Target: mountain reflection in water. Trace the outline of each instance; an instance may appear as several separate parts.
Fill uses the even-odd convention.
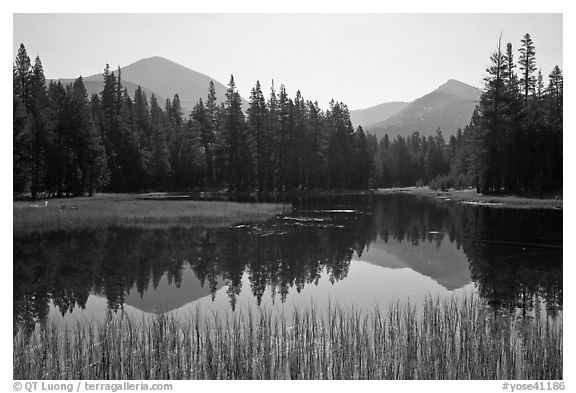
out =
[[[562,308],[562,213],[557,211],[510,209],[495,209],[404,195],[342,196],[293,201],[294,213],[257,224],[244,223],[227,228],[193,228],[173,227],[151,229],[136,227],[109,227],[105,229],[28,235],[14,238],[14,283],[13,306],[15,323],[30,326],[49,317],[51,306],[64,316],[80,308],[92,313],[123,308],[151,313],[181,311],[200,306],[216,309],[235,309],[238,303],[249,302],[280,305],[305,303],[346,302],[367,308],[396,299],[475,291],[493,307],[531,309],[536,301],[542,301],[552,314]]]

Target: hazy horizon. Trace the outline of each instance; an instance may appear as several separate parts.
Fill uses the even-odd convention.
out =
[[[241,95],[245,98],[259,79],[267,96],[272,79],[277,87],[283,83],[291,97],[299,89],[305,98],[316,101],[324,108],[332,98],[345,103],[352,109],[362,109],[390,101],[411,101],[435,89],[451,78],[480,88],[491,53],[495,48],[501,33],[503,43],[512,42],[516,56],[523,33],[530,32],[536,48],[536,61],[546,79],[555,64],[562,66],[562,14],[13,14],[13,56],[23,42],[31,58],[40,55],[48,79],[73,78],[101,73],[106,62],[113,68],[126,66],[144,58],[159,56],[206,75],[226,85],[232,73]]]

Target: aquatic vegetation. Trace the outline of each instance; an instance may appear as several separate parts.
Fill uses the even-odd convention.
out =
[[[14,202],[13,216],[14,224],[14,234],[49,231],[54,230],[72,230],[110,225],[154,225],[177,224],[197,226],[224,225],[241,222],[265,220],[287,211],[290,205],[259,203],[245,203],[214,201],[162,200],[146,199],[137,195],[119,194],[117,195],[102,195],[90,198],[75,198],[51,200],[47,203],[38,205],[27,202]]]
[[[53,322],[39,326],[31,333],[17,328],[13,338],[13,379],[562,379],[563,356],[562,315],[552,318],[537,306],[531,316],[502,315],[487,307],[476,297],[440,300],[428,298],[420,308],[407,304],[394,303],[384,310],[376,308],[369,312],[335,306],[320,311],[313,306],[294,310],[290,317],[262,308],[243,308],[233,313],[204,315],[199,310],[183,319],[170,314],[139,320],[132,320],[124,315],[111,315],[105,322],[93,324],[83,320],[67,328]]]

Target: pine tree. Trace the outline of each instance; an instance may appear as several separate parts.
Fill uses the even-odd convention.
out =
[[[352,182],[352,171],[351,173],[352,162],[353,136],[354,130],[351,123],[348,109],[345,104],[332,100],[330,104],[330,109],[327,113],[326,118],[327,118],[326,125],[328,128],[328,176],[330,180],[330,188],[347,188]]]
[[[544,157],[545,171],[544,177],[546,180],[545,189],[550,190],[557,191],[562,189],[563,158],[563,78],[561,69],[556,65],[549,75],[549,82],[544,94],[544,100],[546,132],[546,145],[545,150],[539,153]]]
[[[152,141],[152,130],[150,118],[150,109],[146,95],[139,85],[134,94],[134,99],[131,110],[132,114],[132,127],[135,133],[140,153],[142,168],[143,179],[142,180],[142,185],[145,189],[150,187],[150,180],[152,177],[151,171]]]
[[[272,80],[269,99],[266,104],[267,108],[266,135],[265,142],[267,149],[265,169],[265,176],[266,188],[269,190],[275,190],[278,186],[277,169],[279,165],[279,158],[280,152],[278,136],[279,136],[280,120],[278,103],[278,99],[273,82]]]
[[[371,180],[373,177],[373,161],[368,149],[368,145],[367,138],[361,126],[358,127],[354,135],[355,149],[354,154],[355,162],[353,174],[353,187],[359,189],[367,189],[371,187]]]
[[[310,137],[310,144],[306,160],[306,164],[312,171],[309,182],[310,188],[318,188],[322,187],[322,180],[325,176],[326,167],[325,162],[325,158],[327,150],[327,140],[324,133],[323,120],[323,114],[317,102],[308,101],[308,117]]]
[[[172,180],[172,189],[180,189],[185,182],[186,175],[185,174],[186,170],[183,158],[183,127],[184,123],[182,110],[180,100],[178,94],[175,94],[171,102],[168,98],[165,107],[165,111],[167,115],[169,127],[168,129],[167,138],[168,147],[170,155],[170,164]]]
[[[520,98],[520,94],[518,77],[515,71],[516,65],[514,61],[512,44],[508,42],[506,54],[507,67],[506,71],[507,75],[505,86],[505,95],[506,103],[505,120],[503,124],[504,140],[504,155],[507,159],[504,161],[502,169],[503,177],[503,185],[505,189],[514,192],[517,190],[519,181],[518,174],[522,165],[522,155],[519,148],[522,141],[522,134],[520,126],[522,122],[522,103]]]
[[[31,192],[32,198],[36,198],[38,193],[45,188],[46,162],[46,151],[50,142],[51,134],[49,119],[50,116],[46,82],[42,64],[40,58],[36,57],[30,80],[30,93],[31,97],[30,108],[30,113],[33,119],[32,126],[32,151]]]
[[[277,106],[279,122],[277,129],[276,143],[277,175],[277,186],[280,191],[288,191],[289,187],[289,171],[288,154],[291,129],[290,108],[292,104],[286,92],[285,86],[281,84],[278,96]]]
[[[137,191],[145,185],[142,178],[145,171],[139,144],[139,138],[133,127],[132,103],[121,82],[121,77],[117,79],[114,73],[109,71],[109,65],[107,64],[104,71],[104,87],[101,93],[100,123],[110,175],[110,189],[116,191]]]
[[[26,189],[30,175],[30,140],[31,136],[30,131],[30,118],[22,99],[16,93],[16,89],[14,89],[13,100],[13,190],[14,194],[22,193]]]
[[[245,121],[241,106],[241,101],[239,93],[237,91],[233,76],[231,77],[226,95],[225,111],[224,140],[227,152],[226,163],[227,178],[229,190],[234,191],[240,190],[248,185],[249,179],[247,174],[245,168],[251,166],[251,162],[241,162],[240,154],[250,153],[245,151],[241,152],[242,144],[247,141],[242,141],[243,134],[245,133]],[[250,161],[250,157],[243,157]]]
[[[70,106],[69,117],[70,125],[73,132],[72,138],[74,150],[74,161],[69,180],[71,190],[74,195],[82,195],[86,192],[90,195],[101,188],[106,185],[108,178],[108,173],[103,143],[100,134],[95,126],[93,121],[85,87],[81,76],[74,83],[70,92],[69,105]]]
[[[506,51],[505,60],[507,63],[507,84],[510,90],[511,89],[518,84],[518,79],[516,74],[514,70],[516,67],[514,60],[513,52],[513,48],[511,43],[507,43],[507,47]]]
[[[544,89],[543,76],[540,68],[538,71],[537,77],[536,92],[536,97],[538,104],[540,104],[543,98]]]
[[[110,186],[112,190],[118,190],[118,171],[119,173],[118,154],[114,148],[113,141],[115,136],[114,127],[114,109],[116,82],[116,78],[113,72],[110,72],[110,65],[106,64],[103,74],[103,78],[104,84],[102,92],[100,93],[99,106],[99,122],[107,159],[107,166],[110,172]]]
[[[248,115],[247,121],[252,140],[255,140],[255,152],[256,170],[257,186],[260,193],[264,192],[266,187],[266,172],[265,174],[266,158],[267,154],[265,132],[267,112],[266,103],[263,93],[262,93],[259,81],[257,81],[255,86],[251,92],[249,107],[247,111]]]
[[[491,65],[485,70],[488,74],[485,78],[485,90],[480,99],[478,107],[478,116],[474,118],[476,122],[472,125],[477,138],[476,151],[475,157],[479,160],[474,167],[482,169],[477,175],[478,179],[477,187],[481,193],[499,192],[503,184],[503,179],[499,170],[504,164],[504,141],[505,137],[504,124],[507,103],[506,78],[508,74],[508,62],[501,49],[501,42],[499,41],[497,49],[490,57]]]
[[[308,186],[308,173],[309,169],[305,163],[307,150],[310,144],[309,139],[308,120],[307,107],[299,89],[297,91],[293,103],[293,129],[291,135],[291,143],[289,147],[290,176],[291,180],[290,185],[291,188],[301,189]]]
[[[150,146],[151,150],[150,165],[149,171],[151,176],[150,184],[154,190],[164,190],[167,186],[170,175],[170,159],[169,152],[166,140],[166,133],[167,123],[165,116],[154,95],[152,94],[150,104],[150,117],[151,127]]]
[[[13,73],[14,77],[14,84],[13,82],[14,93],[22,100],[28,111],[30,110],[31,100],[31,91],[32,67],[30,59],[23,44],[20,44],[19,50],[15,60]]]
[[[52,109],[53,139],[48,154],[48,169],[50,181],[52,185],[51,191],[58,197],[62,197],[65,190],[65,181],[67,164],[71,159],[71,144],[69,118],[69,95],[67,89],[59,82],[51,82],[49,86],[48,92]]]
[[[183,125],[182,140],[182,154],[183,185],[183,189],[190,189],[194,187],[202,185],[200,179],[202,162],[201,149],[199,141],[200,137],[200,132],[197,121],[190,119]]]
[[[209,88],[209,92],[206,104],[206,110],[209,122],[206,124],[206,128],[204,131],[206,138],[207,143],[208,141],[209,152],[207,160],[208,167],[207,169],[211,176],[209,176],[210,180],[209,184],[214,186],[216,182],[215,151],[214,153],[217,136],[218,124],[218,109],[216,101],[216,96],[214,82],[210,80]]]
[[[549,83],[546,90],[546,94],[551,98],[550,102],[552,103],[553,112],[561,121],[563,117],[562,111],[563,105],[563,78],[562,71],[557,64],[549,75]]]
[[[535,49],[533,42],[529,34],[527,32],[521,41],[522,46],[519,50],[521,55],[519,61],[521,73],[520,84],[523,90],[524,102],[525,108],[528,104],[529,96],[535,91],[536,79],[534,75],[533,75],[536,70]]]
[[[193,109],[191,116],[196,123],[196,127],[199,135],[200,143],[202,147],[204,159],[204,187],[211,187],[213,184],[213,172],[212,165],[213,159],[212,152],[212,148],[214,141],[213,134],[211,133],[212,127],[212,122],[208,115],[208,113],[202,99],[200,99]]]
[[[31,66],[29,57],[23,44],[21,44],[13,67],[13,189],[14,193],[21,193],[29,186],[29,182],[31,175],[32,149],[32,119],[29,113],[29,109],[31,100],[30,93]]]

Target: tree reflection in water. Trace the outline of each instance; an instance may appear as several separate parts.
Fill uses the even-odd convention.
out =
[[[266,288],[283,303],[292,291],[300,292],[306,285],[316,284],[324,271],[333,283],[345,279],[354,254],[359,257],[376,241],[387,242],[391,239],[417,247],[423,243],[439,244],[448,241],[465,254],[469,263],[470,274],[481,296],[494,308],[519,308],[524,312],[530,311],[538,299],[542,300],[551,314],[562,308],[562,213],[555,211],[487,208],[401,195],[385,196],[352,196],[294,201],[296,208],[292,217],[274,219],[262,224],[223,228],[194,229],[179,227],[149,229],[134,227],[109,227],[105,229],[28,235],[14,238],[13,308],[15,324],[33,325],[46,320],[51,301],[63,315],[77,307],[84,308],[91,293],[105,295],[109,309],[116,310],[122,306],[129,291],[134,288],[141,296],[150,288],[157,288],[163,275],[172,286],[181,287],[183,269],[190,268],[213,299],[219,287],[226,283],[230,306],[234,308],[242,287],[242,278],[246,272],[255,301],[261,304]]]

